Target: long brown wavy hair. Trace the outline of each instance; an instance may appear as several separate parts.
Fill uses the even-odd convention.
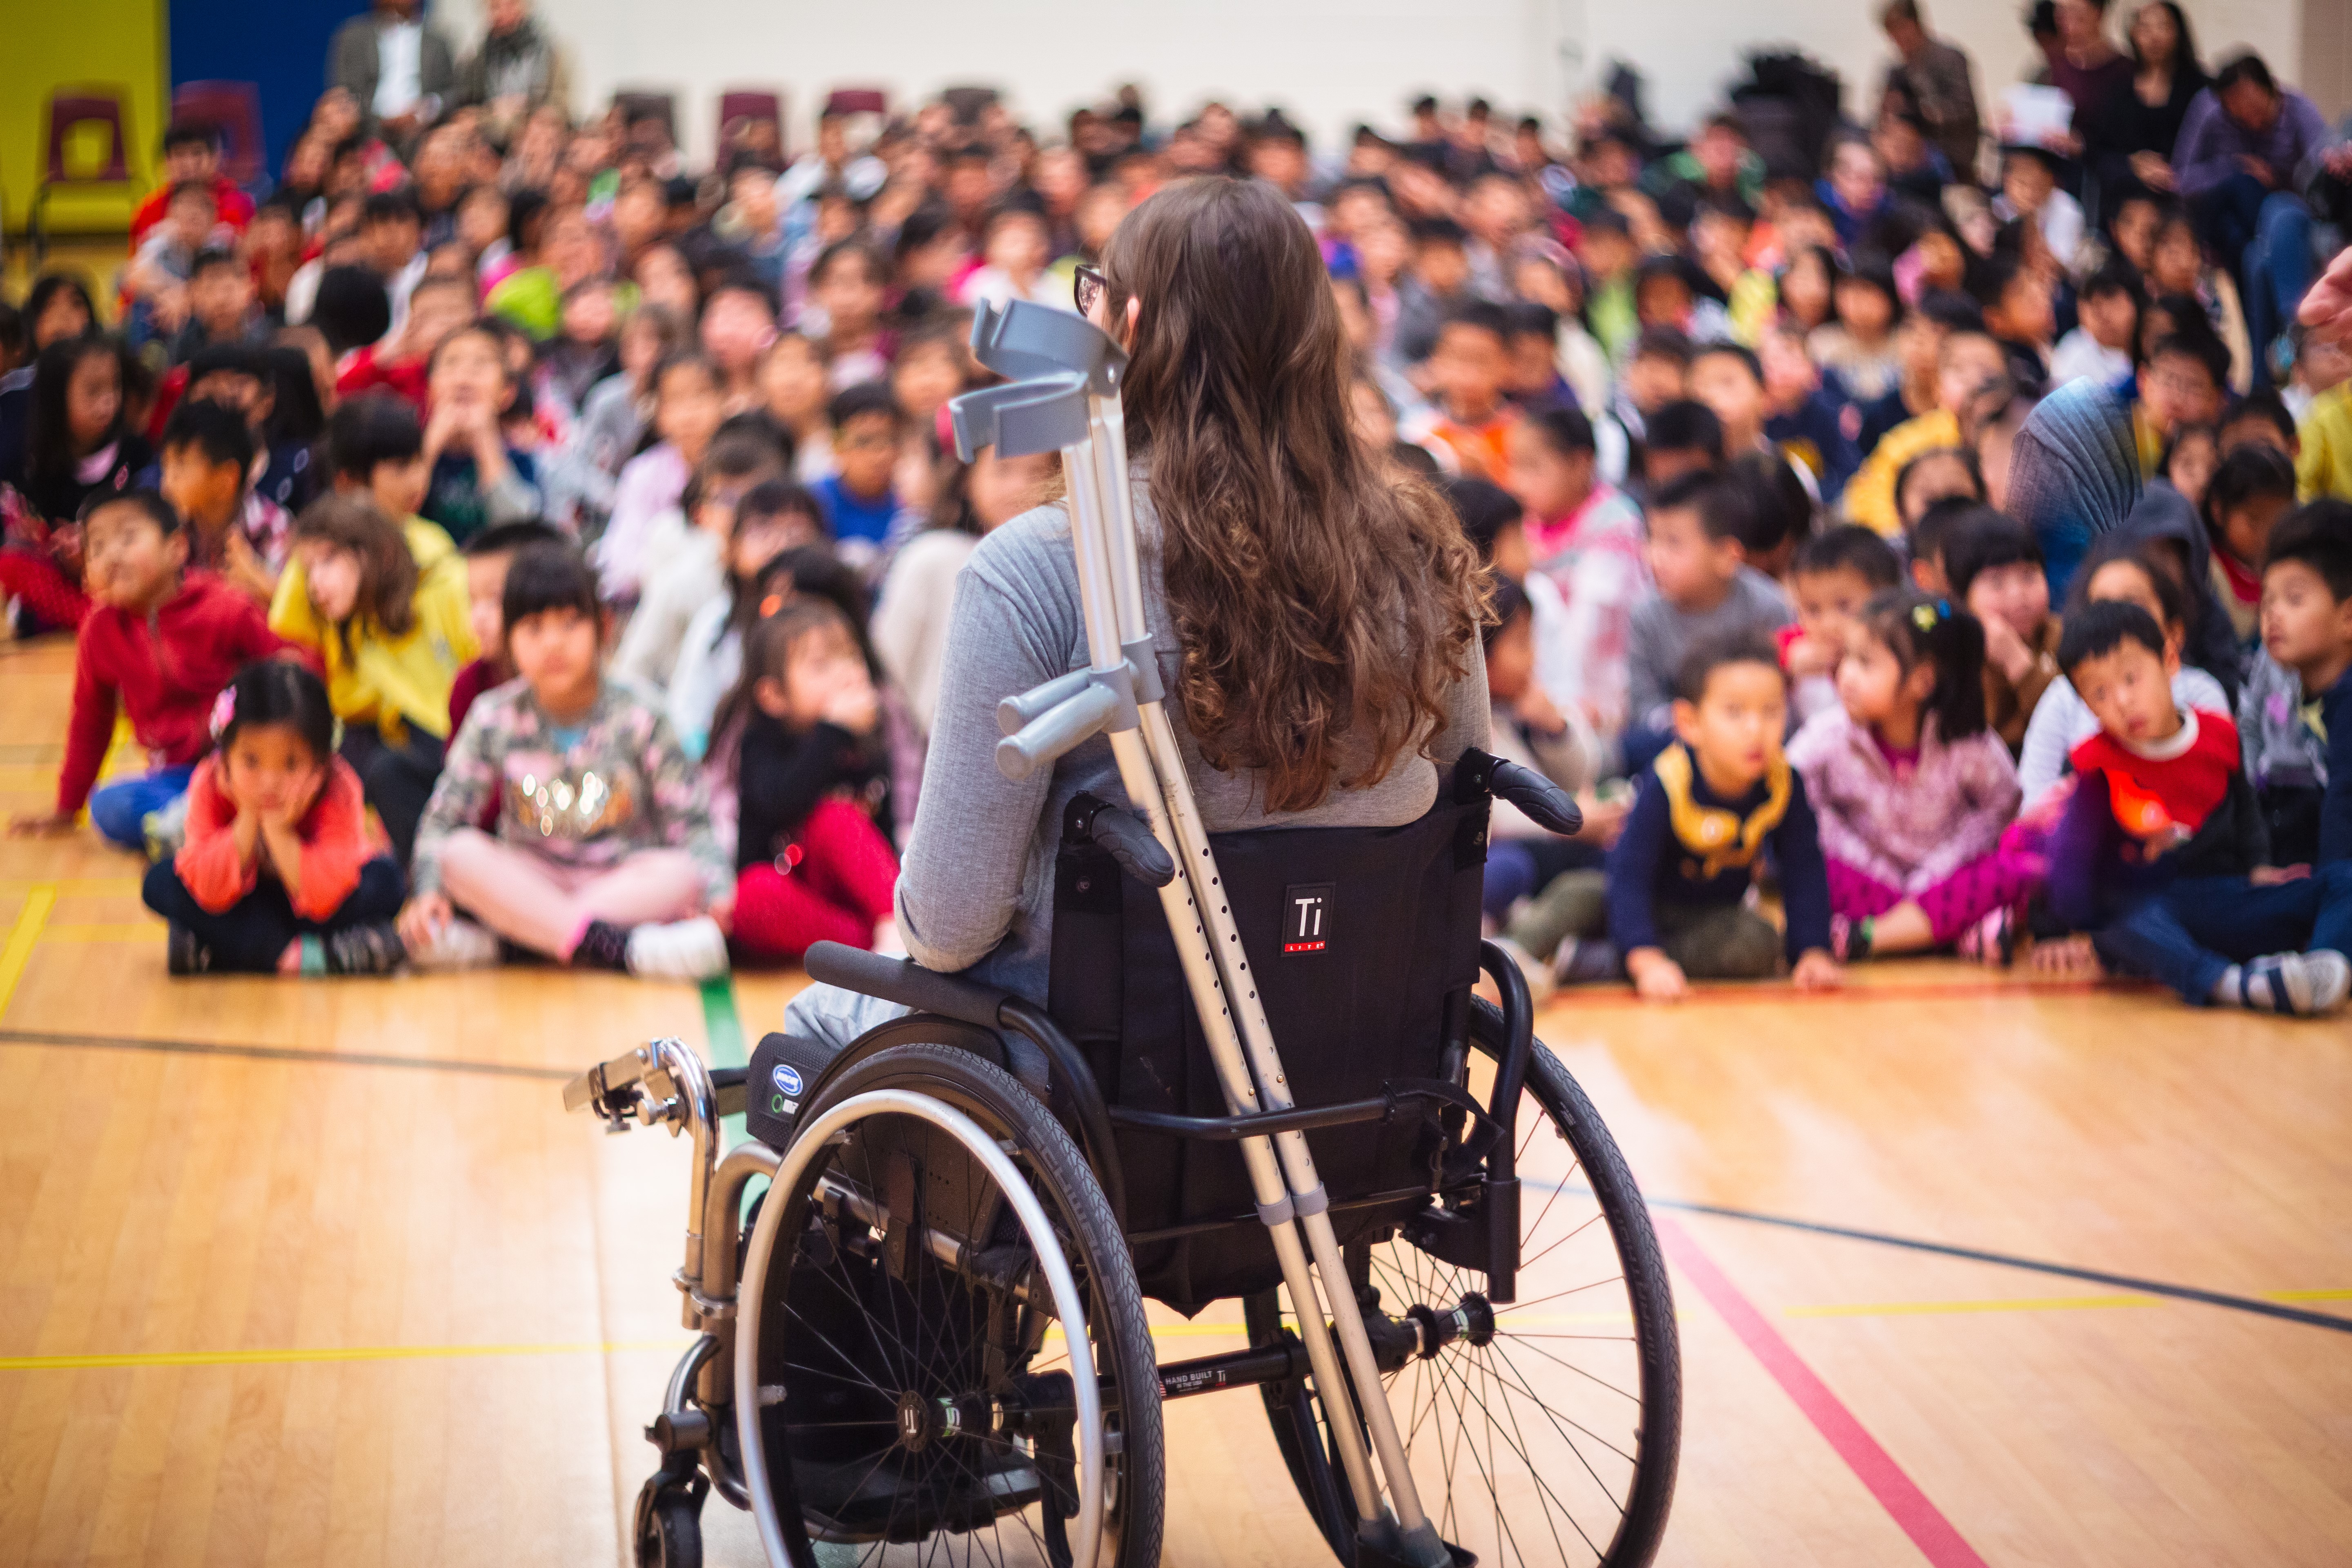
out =
[[[1129,299],[1140,301],[1123,391],[1129,449],[1144,468],[1161,527],[1164,591],[1181,651],[1176,694],[1204,761],[1216,769],[1260,771],[1268,811],[1297,811],[1320,804],[1333,788],[1372,785],[1411,752],[1423,752],[1444,716],[1444,694],[1474,655],[1486,593],[1478,558],[1442,496],[1423,481],[1385,474],[1351,437],[1347,394],[1349,353],[1319,250],[1308,229],[1273,186],[1215,176],[1167,186],[1128,215],[1104,250],[1108,321],[1123,328]]]
[[[352,615],[339,627],[348,650],[352,642],[354,623],[362,623],[377,633],[395,637],[405,636],[415,624],[414,597],[419,583],[419,570],[403,531],[364,494],[330,494],[314,501],[298,519],[292,534],[295,542],[320,541],[355,555],[360,564],[360,586]]]

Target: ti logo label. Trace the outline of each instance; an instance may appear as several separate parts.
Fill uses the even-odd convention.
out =
[[[1327,952],[1329,942],[1330,904],[1335,884],[1292,885],[1285,889],[1283,952],[1288,954]]]

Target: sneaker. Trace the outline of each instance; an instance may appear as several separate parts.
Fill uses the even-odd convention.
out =
[[[1565,940],[1557,952],[1552,965],[1554,975],[1561,985],[1601,984],[1618,980],[1622,974],[1622,959],[1614,944],[1606,938],[1570,938]]]
[[[2017,928],[2013,910],[2002,908],[1990,912],[1958,935],[1955,946],[1958,956],[1991,967],[2009,967],[2015,953]]]
[[[478,923],[460,918],[452,918],[427,946],[407,955],[419,970],[447,972],[495,967],[499,962],[499,941]]]
[[[625,961],[630,973],[644,978],[701,981],[727,973],[730,966],[725,937],[715,921],[704,916],[677,922],[638,925],[629,934]]]
[[[2322,949],[2307,952],[2273,954],[2255,959],[2242,965],[2239,988],[2242,1005],[2249,1009],[2297,1016],[2313,1016],[2327,1013],[2342,1005],[2352,990],[2352,962],[2333,950]]]
[[[1550,966],[1538,961],[1509,937],[1493,938],[1495,945],[1508,956],[1526,982],[1531,1001],[1538,1006],[1547,1000],[1558,985]]]
[[[187,976],[208,972],[211,963],[210,951],[200,942],[192,929],[177,923],[171,923],[167,929],[167,973],[173,976]]]
[[[325,970],[331,974],[383,975],[392,973],[408,956],[393,921],[384,921],[352,926],[328,934],[324,940]]]

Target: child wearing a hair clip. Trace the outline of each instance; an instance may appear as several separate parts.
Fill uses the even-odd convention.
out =
[[[2038,861],[2000,850],[2001,833],[2016,813],[2021,795],[2008,749],[1987,724],[1984,628],[1973,615],[1902,589],[1874,595],[1850,626],[1835,675],[1840,704],[1815,715],[1788,745],[1788,760],[1802,778],[1815,813],[1828,875],[1833,951],[1841,961],[1951,945],[1988,963],[2007,962],[2014,914],[2036,886]]]
[[[403,901],[403,879],[380,832],[369,826],[358,774],[334,751],[335,722],[325,686],[316,674],[291,660],[273,659],[248,665],[217,698],[210,719],[215,750],[196,764],[189,787],[185,843],[174,858],[151,867],[143,886],[144,902],[170,923],[170,973],[386,973],[406,956],[392,922]]]

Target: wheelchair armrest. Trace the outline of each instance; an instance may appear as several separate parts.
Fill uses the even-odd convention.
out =
[[[834,942],[821,942],[810,947],[803,960],[804,969],[814,980],[992,1030],[1002,1027],[1002,1010],[1011,994],[957,976],[932,972],[908,960],[891,958]]]
[[[720,1117],[741,1114],[745,1111],[748,1068],[741,1067],[711,1068],[709,1075],[714,1091],[715,1114]]]

